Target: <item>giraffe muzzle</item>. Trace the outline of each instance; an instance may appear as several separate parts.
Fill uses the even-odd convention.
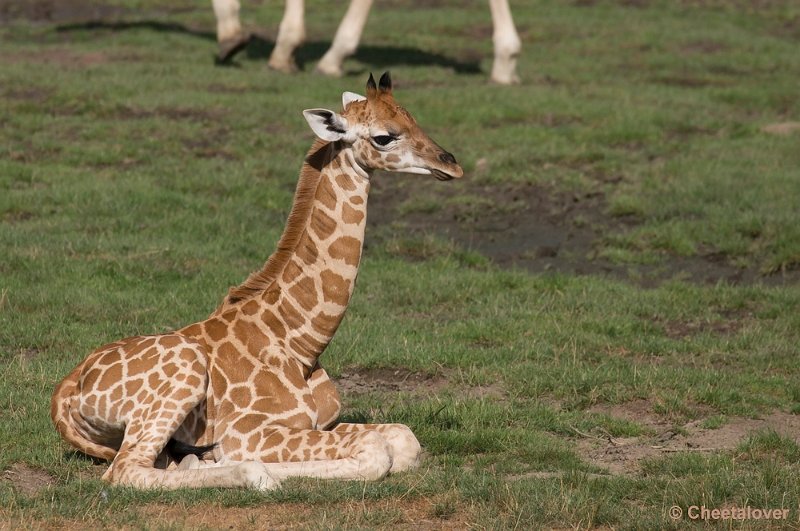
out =
[[[437,167],[429,166],[428,169],[439,181],[446,181],[462,177],[463,175],[463,170],[452,153],[442,150],[437,157]]]

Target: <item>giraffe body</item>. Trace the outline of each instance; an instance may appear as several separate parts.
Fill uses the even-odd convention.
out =
[[[493,26],[494,59],[490,79],[497,84],[513,84],[520,82],[515,68],[521,49],[521,42],[513,20],[508,0],[488,0]],[[372,5],[373,0],[352,0],[337,30],[330,48],[324,55],[317,66],[317,71],[326,75],[342,76],[342,62],[356,51]],[[297,69],[294,59],[294,51],[305,39],[304,0],[285,0],[285,10],[268,64],[273,69],[284,72],[293,72]],[[250,37],[242,28],[239,16],[240,5],[238,0],[212,0],[217,23],[217,36],[219,47],[218,59],[226,61],[246,45]]]
[[[291,214],[277,250],[262,268],[230,292],[210,318],[166,334],[128,338],[96,349],[57,386],[51,401],[51,418],[62,437],[81,451],[113,462],[103,478],[111,482],[143,488],[170,488],[211,486],[271,489],[290,476],[372,480],[416,466],[421,447],[409,427],[397,424],[374,425],[336,424],[341,405],[337,391],[318,360],[343,318],[354,288],[360,262],[371,173],[376,169],[432,174],[444,180],[463,174],[455,159],[424,134],[408,113],[394,102],[387,73],[378,88],[370,76],[366,98],[345,92],[343,115],[320,108],[303,112],[318,137],[304,161]],[[194,446],[211,448],[201,461],[191,454],[178,464],[170,461],[164,450],[171,439]]]

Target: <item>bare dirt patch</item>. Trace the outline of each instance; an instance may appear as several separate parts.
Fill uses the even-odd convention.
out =
[[[541,271],[552,269],[589,273],[605,267],[587,262],[586,255],[593,251],[594,231],[582,222],[598,218],[602,207],[600,198],[561,193],[539,185],[520,183],[493,185],[462,182],[446,184],[438,188],[423,186],[414,178],[404,182],[388,177],[375,184],[371,196],[370,214],[368,221],[379,235],[381,226],[394,224],[397,228],[391,232],[413,237],[430,233],[488,257],[497,265]]]
[[[180,507],[156,504],[144,506],[140,511],[151,526],[165,525],[171,527],[177,525],[182,528],[233,529],[283,529],[312,526],[321,520],[330,519],[348,527],[419,529],[427,530],[438,529],[465,529],[470,521],[470,515],[462,510],[456,509],[443,517],[436,516],[436,507],[440,497],[434,496],[429,499],[398,499],[370,500],[321,505],[312,505],[305,503],[269,503],[263,506],[245,507],[202,506]]]
[[[762,127],[761,130],[766,133],[781,136],[787,136],[791,134],[800,132],[800,122],[788,121],[790,122],[784,122],[769,124]]]
[[[746,317],[741,319],[721,320],[708,322],[692,321],[667,321],[662,324],[666,336],[670,338],[679,340],[695,336],[699,334],[708,333],[718,336],[726,336],[736,334],[746,323]]]
[[[643,399],[623,404],[608,406],[595,406],[590,411],[638,423],[648,428],[649,433],[638,437],[614,438],[604,435],[584,434],[577,444],[578,451],[584,460],[607,471],[612,475],[635,474],[640,471],[643,460],[681,452],[698,452],[709,453],[733,450],[754,433],[767,430],[773,430],[783,436],[800,443],[800,416],[782,412],[774,412],[758,418],[729,417],[719,428],[704,428],[706,419],[695,420],[677,427],[664,418],[654,413],[651,404]]]
[[[447,386],[447,379],[441,376],[434,376],[413,372],[403,368],[376,368],[374,369],[352,369],[345,371],[334,381],[338,389],[344,394],[363,394],[377,392],[388,392],[392,393],[401,392],[420,394],[433,394]]]
[[[16,489],[20,491],[27,496],[34,496],[44,489],[56,483],[56,479],[43,470],[31,467],[22,463],[15,463],[7,470],[2,473],[2,480],[9,483]]]
[[[0,5],[0,24],[22,19],[34,22],[69,22],[78,20],[112,18],[125,14],[128,10],[124,7],[98,2],[91,2],[84,0],[1,0]]]
[[[800,272],[788,271],[781,275],[764,276],[756,267],[742,268],[728,264],[726,259],[712,252],[689,256],[667,256],[662,263],[654,265],[616,263],[602,258],[599,254],[609,233],[624,232],[642,221],[635,216],[611,215],[604,192],[598,191],[580,193],[558,190],[546,185],[527,183],[490,184],[468,179],[438,185],[420,182],[420,178],[399,179],[384,174],[376,176],[371,193],[368,221],[367,243],[385,244],[396,238],[424,241],[428,237],[452,243],[459,249],[477,252],[499,267],[522,269],[533,272],[554,272],[582,275],[600,275],[633,280],[644,286],[653,286],[663,281],[678,278],[701,284],[715,284],[721,280],[733,284],[761,283],[778,285],[800,280]],[[429,257],[429,251],[419,244],[389,247],[392,253],[411,260]],[[620,180],[620,176],[597,174],[598,183],[612,184]],[[483,172],[480,160],[476,172]]]
[[[14,62],[54,64],[74,69],[79,69],[106,63],[110,61],[109,55],[103,52],[89,52],[79,53],[55,47],[39,49],[16,54],[4,56],[3,62]]]

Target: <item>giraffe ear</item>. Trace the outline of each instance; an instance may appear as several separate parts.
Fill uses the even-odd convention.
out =
[[[349,125],[346,119],[335,112],[325,109],[309,109],[302,112],[311,128],[318,137],[323,140],[333,142],[346,138]]]
[[[376,84],[372,73],[370,73],[366,86],[366,92],[368,100],[374,100],[375,96],[377,95],[378,89]]]
[[[342,102],[345,109],[351,102],[365,101],[366,99],[365,97],[355,93],[346,91],[342,95]]]
[[[380,92],[385,93],[392,93],[392,82],[390,72],[386,71],[381,77],[379,81],[379,88]]]

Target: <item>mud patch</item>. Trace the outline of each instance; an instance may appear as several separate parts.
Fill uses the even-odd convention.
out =
[[[1,0],[0,5],[0,24],[8,23],[15,20],[26,20],[34,22],[53,23],[71,22],[81,20],[93,19],[97,20],[118,17],[127,13],[128,9],[120,6],[82,0]]]
[[[29,363],[40,357],[42,352],[39,348],[35,347],[30,347],[23,349],[19,350],[16,356],[19,359],[24,363]]]
[[[600,434],[579,434],[580,438],[577,443],[578,452],[584,460],[614,475],[637,474],[641,469],[643,460],[659,457],[673,453],[690,452],[710,453],[734,450],[750,436],[760,431],[773,430],[782,436],[800,443],[800,416],[782,412],[776,412],[757,418],[730,417],[720,428],[705,428],[707,419],[695,420],[676,428],[666,419],[655,414],[647,401],[642,400],[619,405],[594,407],[590,411],[638,423],[646,427],[650,433],[637,437],[615,438]]]
[[[506,267],[519,267],[535,271],[545,271],[551,269],[590,273],[597,269],[599,265],[589,263],[586,255],[592,251],[596,234],[582,222],[600,217],[603,202],[599,196],[580,196],[557,192],[538,185],[520,183],[496,185],[458,183],[441,186],[438,191],[424,186],[424,195],[418,192],[418,184],[415,179],[404,182],[386,177],[373,187],[368,223],[375,227],[372,231],[379,239],[386,236],[386,231],[381,232],[382,227],[393,225],[392,235],[400,234],[404,237],[420,237],[427,233],[449,240],[468,250],[475,251],[491,259],[495,264]]]
[[[337,389],[344,394],[363,394],[377,392],[386,392],[390,393],[403,392],[415,394],[432,394],[445,388],[448,382],[443,376],[433,376],[415,372],[402,368],[376,368],[372,369],[352,369],[342,372],[340,376],[334,379]]]
[[[24,88],[8,88],[3,92],[3,96],[6,98],[18,101],[40,104],[47,102],[53,95],[55,91],[53,89],[29,85]]]
[[[14,224],[23,222],[28,221],[35,218],[35,214],[29,211],[25,210],[19,210],[13,209],[2,214],[0,218],[4,223]]]
[[[229,131],[223,127],[218,127],[204,135],[182,140],[183,147],[192,153],[194,157],[203,158],[218,158],[226,160],[235,160],[239,158],[235,153],[225,148],[226,140],[229,135]]]
[[[729,48],[726,44],[710,39],[700,39],[698,40],[694,40],[689,42],[683,46],[682,51],[687,54],[713,54],[725,51]]]
[[[785,122],[769,124],[762,127],[760,131],[770,134],[780,136],[787,136],[791,134],[800,132],[800,122]]]
[[[216,122],[221,120],[225,113],[220,109],[202,109],[186,107],[167,107],[145,108],[129,106],[117,106],[109,113],[112,118],[124,120],[133,120],[155,118],[164,118],[174,121],[192,121],[202,123]]]
[[[728,264],[725,257],[711,252],[689,257],[668,255],[657,265],[616,263],[601,257],[600,253],[609,234],[623,233],[641,221],[634,215],[612,215],[603,192],[598,191],[581,193],[561,191],[547,185],[528,183],[489,184],[466,180],[428,187],[417,178],[399,179],[387,174],[380,174],[375,177],[371,193],[366,245],[379,244],[392,255],[411,260],[426,259],[436,255],[435,241],[439,241],[439,252],[448,253],[454,249],[477,253],[499,267],[522,269],[535,273],[550,272],[578,275],[597,275],[621,278],[648,287],[676,278],[701,284],[715,284],[721,280],[733,284],[761,283],[779,285],[800,279],[800,272],[788,271],[782,274],[765,276],[755,267],[744,269]],[[623,176],[595,173],[586,173],[603,186],[621,181]],[[475,173],[489,172],[488,163],[478,160]]]
[[[127,62],[140,59],[137,54],[126,52],[122,53],[90,52],[77,52],[55,47],[45,47],[38,50],[21,51],[14,54],[5,54],[0,57],[0,63],[28,63],[51,64],[68,69],[79,70],[116,61]],[[30,96],[35,97],[35,93]]]
[[[56,483],[56,479],[41,469],[34,468],[22,463],[15,463],[7,470],[3,472],[2,477],[3,481],[10,483],[15,489],[27,496],[34,496],[44,489]]]
[[[726,320],[722,321],[701,322],[697,321],[666,321],[660,324],[664,330],[665,335],[671,339],[680,340],[706,333],[716,336],[724,336],[733,335],[743,328],[746,323],[744,320]]]

